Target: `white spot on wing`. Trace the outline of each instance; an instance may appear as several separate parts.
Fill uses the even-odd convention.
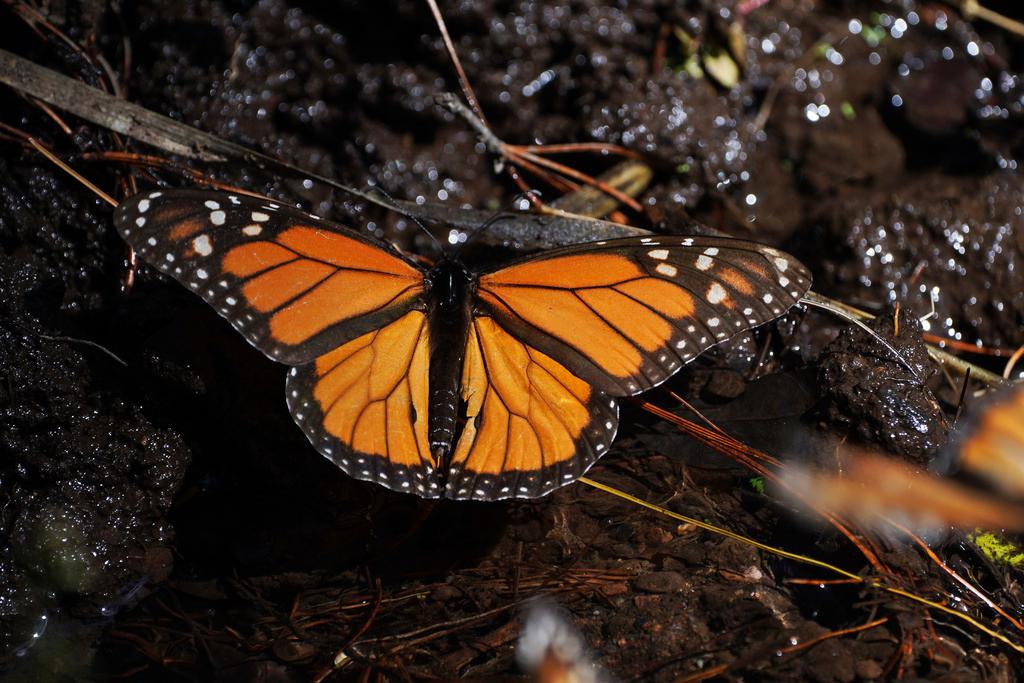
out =
[[[270,216],[265,213],[254,211],[251,215],[251,219],[255,222],[265,222],[269,220]]]
[[[145,213],[150,207],[150,199],[141,199],[138,204],[138,211],[141,213]]]
[[[193,240],[193,247],[197,253],[203,256],[208,256],[212,253],[213,249],[208,235],[201,235]]]
[[[655,269],[658,273],[663,275],[667,277],[674,277],[679,273],[676,267],[670,264],[666,263],[660,263]]]
[[[656,249],[648,252],[648,257],[659,260],[664,260],[668,258],[669,252],[667,249]]]
[[[706,292],[706,298],[709,303],[714,304],[720,304],[726,299],[727,294],[724,288],[718,283],[713,283]]]
[[[209,200],[204,203],[204,206],[212,210],[216,210],[220,209],[220,205],[217,201]]]
[[[242,233],[247,236],[254,237],[259,235],[262,231],[262,227],[258,225],[252,224],[246,226],[242,229]]]
[[[712,259],[705,255],[702,255],[697,258],[696,263],[697,268],[702,271],[708,270],[712,267],[713,263]]]
[[[215,210],[210,213],[210,222],[214,225],[219,226],[224,224],[226,220],[226,215],[224,211],[219,210]]]

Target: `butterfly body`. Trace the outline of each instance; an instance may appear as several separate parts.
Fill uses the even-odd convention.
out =
[[[476,278],[457,259],[445,257],[428,272],[426,280],[429,284],[427,292],[427,317],[429,328],[430,370],[429,380],[430,394],[428,419],[430,447],[436,463],[443,466],[452,450],[457,428],[461,376],[472,313],[472,298]]]
[[[810,275],[796,259],[771,247],[727,238],[666,235],[603,241],[546,251],[479,274],[448,255],[429,269],[365,235],[286,206],[229,192],[166,190],[135,196],[118,206],[114,224],[142,258],[200,295],[266,356],[290,366],[286,383],[287,405],[294,419],[316,449],[350,476],[423,497],[486,500],[540,497],[577,479],[609,449],[618,427],[618,397],[634,395],[662,383],[707,348],[784,314],[810,288]]]

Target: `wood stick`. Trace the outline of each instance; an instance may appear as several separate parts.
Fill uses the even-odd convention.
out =
[[[175,155],[206,162],[224,162],[234,159],[308,178],[403,215],[429,219],[465,229],[474,229],[495,216],[494,212],[463,209],[439,203],[418,203],[402,200],[390,200],[376,193],[347,186],[331,179],[220,138],[121,99],[6,51],[0,48],[0,82],[17,90],[93,123]],[[645,230],[585,217],[539,215],[509,212],[509,220],[499,222],[485,234],[487,241],[512,242],[527,248],[544,248],[619,237],[649,234]]]

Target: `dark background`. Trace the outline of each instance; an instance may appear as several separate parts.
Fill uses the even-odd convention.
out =
[[[111,209],[4,130],[0,170],[0,634],[11,679],[310,680],[327,674],[341,649],[350,659],[335,678],[516,677],[513,649],[525,598],[552,592],[581,630],[594,659],[623,679],[669,680],[719,663],[752,680],[863,681],[904,669],[908,678],[974,680],[1010,675],[1020,657],[980,636],[924,621],[922,611],[850,589],[800,589],[783,580],[807,570],[677,524],[578,484],[534,503],[431,504],[348,479],[315,453],[289,418],[282,396],[284,369],[262,357],[187,290],[143,267],[130,293],[123,288],[125,250],[111,224]],[[772,0],[739,19],[737,2],[462,2],[441,6],[465,68],[496,134],[514,143],[612,142],[649,154],[657,172],[635,224],[670,233],[695,218],[713,229],[785,247],[812,268],[816,290],[879,314],[896,301],[920,315],[935,307],[931,333],[1011,349],[1024,342],[1022,119],[1021,38],[982,22],[968,23],[948,3]],[[394,196],[492,209],[512,207],[520,190],[494,167],[467,124],[434,105],[435,93],[459,89],[428,8],[415,2],[268,2],[58,3],[0,6],[0,46],[95,86],[104,82],[102,56],[125,98],[214,134],[360,188],[374,182]],[[859,406],[818,386],[821,367],[848,370],[847,356],[820,356],[837,324],[817,314],[799,314],[706,355],[669,384],[746,442],[785,458],[828,458],[840,437],[927,463],[943,447],[957,392],[932,379],[935,395],[886,394],[894,383],[827,382],[884,403]],[[749,475],[636,408],[628,408],[617,445],[591,476],[676,510],[857,570],[864,561],[828,529],[750,488]],[[197,165],[181,159],[136,177],[139,189],[188,185],[180,167],[289,201],[435,258],[431,244],[403,220],[304,179],[237,164]],[[124,195],[129,168],[95,155],[110,150],[151,151],[65,115],[68,131],[33,103],[2,89],[0,122],[41,139],[108,192]],[[731,87],[692,75],[675,26],[701,45],[724,49],[732,29],[745,47],[742,75]],[[1014,573],[987,565],[960,535],[937,536],[943,556],[1013,603]],[[885,546],[888,560],[921,594],[950,595],[949,583],[915,552],[896,542]],[[880,614],[894,616],[885,626],[778,657],[776,651]],[[610,160],[574,154],[560,159],[594,173]],[[47,27],[36,12],[93,58],[92,63]],[[668,407],[677,405],[663,390],[647,398]],[[884,380],[900,369],[875,357]]]

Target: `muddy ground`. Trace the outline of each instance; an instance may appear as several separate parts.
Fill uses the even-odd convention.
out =
[[[1013,648],[921,606],[855,586],[800,586],[789,579],[828,575],[660,516],[578,483],[534,503],[432,504],[349,479],[314,452],[288,416],[282,394],[284,374],[185,289],[143,266],[130,293],[123,289],[126,250],[112,227],[111,209],[4,130],[0,160],[0,631],[4,672],[12,680],[361,680],[518,679],[514,650],[527,602],[543,594],[578,628],[591,658],[616,679],[672,681],[723,665],[732,680],[1013,680],[1024,661]],[[1021,39],[936,2],[647,0],[640,2],[446,2],[441,9],[494,132],[512,143],[609,142],[645,153],[657,172],[634,224],[669,233],[696,219],[710,228],[784,247],[810,266],[817,291],[875,313],[935,311],[926,331],[972,344],[1014,348],[1024,343],[1024,186],[1018,166],[1024,147]],[[434,96],[459,88],[426,4],[417,2],[211,2],[45,3],[37,7],[66,42],[23,5],[3,3],[0,47],[97,86],[108,78],[70,44],[102,57],[125,98],[209,132],[358,187],[376,184],[397,197],[492,209],[514,207],[519,193],[463,120],[435,106]],[[843,325],[816,312],[801,311],[704,356],[646,399],[687,416],[666,390],[687,396],[724,430],[784,460],[830,462],[840,439],[897,454],[925,468],[945,446],[960,388],[926,360],[912,319],[893,341],[927,380],[925,387],[851,331],[830,347]],[[593,478],[687,515],[860,572],[870,571],[863,557],[832,528],[763,487],[750,473],[633,405],[626,408],[615,448],[590,471]],[[134,173],[139,189],[188,185],[180,167],[292,202],[436,258],[432,245],[404,220],[314,183],[240,164],[203,165],[179,159],[171,166]],[[0,122],[43,140],[109,192],[125,196],[130,169],[90,153],[126,149],[126,141],[68,115],[55,118],[3,88]],[[992,621],[905,539],[876,540],[887,564],[914,592]],[[935,551],[1020,617],[1019,574],[985,560],[960,531],[932,534]],[[738,77],[698,77],[684,40],[722,53],[731,36]],[[579,154],[564,160],[595,173],[609,160]],[[884,623],[849,635],[815,639],[883,617]],[[989,370],[1000,363],[968,354]]]

